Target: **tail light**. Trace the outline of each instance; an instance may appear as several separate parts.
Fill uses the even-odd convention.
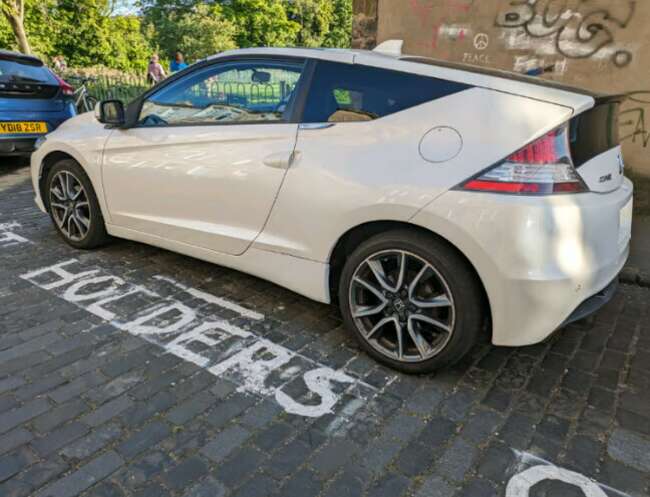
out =
[[[544,195],[560,193],[579,193],[589,191],[574,167],[571,155],[569,141],[569,127],[568,123],[547,134],[513,154],[501,162],[461,185],[460,189],[464,190],[529,195]]]
[[[59,76],[55,74],[54,75],[58,82],[63,95],[69,96],[73,96],[75,90],[73,86],[68,83]]]

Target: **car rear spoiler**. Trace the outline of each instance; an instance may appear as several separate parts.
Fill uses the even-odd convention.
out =
[[[0,60],[5,60],[19,62],[28,65],[39,67],[44,65],[42,61],[34,56],[17,53],[0,51]]]
[[[616,103],[622,103],[626,101],[632,94],[638,92],[629,92],[631,93],[619,94],[599,95],[595,96],[596,105],[602,105]]]

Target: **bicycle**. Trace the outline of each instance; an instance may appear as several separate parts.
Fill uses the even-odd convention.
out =
[[[90,95],[86,85],[89,82],[96,81],[92,78],[82,78],[80,81],[81,84],[75,90],[73,96],[76,108],[78,113],[93,112],[98,101],[96,97]]]

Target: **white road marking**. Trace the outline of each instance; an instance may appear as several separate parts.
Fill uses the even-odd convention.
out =
[[[6,248],[25,243],[30,243],[29,240],[15,233],[11,230],[21,227],[21,224],[15,221],[4,223],[0,223],[0,248]]]
[[[353,414],[362,403],[358,400],[365,397],[359,392],[363,390],[374,396],[379,390],[339,370],[334,370],[307,357],[261,337],[219,318],[218,314],[206,311],[207,306],[193,307],[140,286],[129,283],[121,278],[105,273],[99,269],[72,271],[70,266],[79,265],[79,261],[71,259],[23,274],[22,278],[43,289],[54,292],[60,297],[111,323],[117,328],[141,337],[174,355],[205,369],[215,376],[225,376],[239,384],[238,390],[274,398],[288,413],[308,417],[319,417],[332,412],[341,399],[341,394],[335,391],[335,386],[353,396],[352,407],[341,406],[342,413]],[[257,321],[265,319],[263,315],[221,298],[187,286],[165,276],[154,276],[158,280],[168,282],[186,293],[207,303],[236,312],[239,316]],[[285,387],[300,378],[307,390],[300,396],[309,402],[304,404],[285,392]],[[148,304],[134,316],[119,308],[128,304],[133,298],[143,298]]]
[[[520,467],[528,468],[517,473],[510,479],[506,488],[506,497],[529,497],[531,488],[542,481],[549,480],[560,481],[580,488],[586,497],[609,497],[604,489],[623,497],[631,497],[618,490],[599,483],[593,479],[579,473],[558,467],[545,460],[528,453],[513,450],[520,462]]]

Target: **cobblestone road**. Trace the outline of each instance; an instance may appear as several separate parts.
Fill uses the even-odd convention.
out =
[[[560,497],[649,496],[650,468],[650,289],[624,284],[612,302],[592,319],[570,326],[545,344],[515,350],[478,345],[463,363],[434,377],[407,377],[381,367],[360,352],[332,308],[317,304],[256,278],[143,245],[119,240],[96,252],[73,251],[59,239],[46,216],[36,210],[26,168],[11,167],[0,178],[0,496],[181,496],[420,497]]]

